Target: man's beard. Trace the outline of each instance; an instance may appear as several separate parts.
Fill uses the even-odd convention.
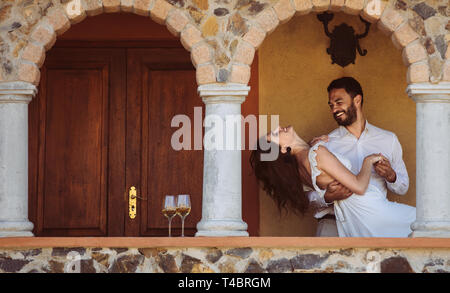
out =
[[[347,116],[346,119],[342,120],[338,119],[340,118],[335,116],[340,113],[342,112],[339,112],[333,115],[334,119],[336,120],[339,125],[344,126],[348,126],[352,124],[356,119],[357,117],[356,108],[353,102],[352,102],[351,106],[345,111],[343,111],[346,116]]]

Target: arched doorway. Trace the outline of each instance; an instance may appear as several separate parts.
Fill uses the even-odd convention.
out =
[[[363,112],[369,123],[396,134],[403,148],[403,160],[406,164],[410,180],[408,194],[400,196],[388,191],[388,199],[415,206],[415,157],[416,153],[415,140],[415,104],[404,91],[407,85],[406,78],[407,69],[402,62],[401,51],[397,50],[389,39],[375,26],[371,26],[368,36],[360,41],[361,46],[369,51],[365,57],[358,56],[355,63],[344,67],[333,64],[325,49],[329,47],[329,40],[323,31],[323,27],[317,18],[317,14],[311,13],[307,15],[293,17],[289,22],[279,26],[274,32],[267,37],[259,49],[260,86],[259,103],[259,114],[276,113],[280,115],[280,125],[293,125],[300,137],[307,141],[316,136],[329,133],[338,127],[329,110],[327,87],[332,80],[345,76],[352,76],[361,83],[364,94]],[[261,209],[260,236],[302,236],[311,237],[316,235],[317,219],[314,218],[315,211],[312,207],[310,212],[302,217],[292,213],[280,215],[275,204],[265,193],[261,192],[260,205]],[[329,25],[330,30],[344,22],[353,27],[358,34],[364,31],[364,23],[356,16],[335,12],[333,21]]]
[[[187,193],[192,197],[192,211],[185,223],[185,235],[192,236],[196,231],[196,224],[200,221],[202,205],[203,150],[175,151],[171,148],[171,135],[175,130],[170,127],[172,118],[178,114],[186,114],[194,121],[194,107],[204,108],[202,101],[198,98],[195,71],[189,54],[167,30],[146,18],[130,14],[101,14],[74,26],[59,38],[56,44],[47,54],[46,61],[41,71],[41,80],[38,95],[30,105],[29,218],[35,224],[34,235],[39,236],[167,236],[167,220],[161,213],[163,195]],[[257,186],[244,178],[243,189],[247,196],[244,202],[244,217],[249,224],[249,232],[256,236],[258,227]],[[129,218],[128,191],[134,185],[138,192],[137,217],[133,219]],[[178,217],[173,220],[172,235],[180,235],[181,222]],[[248,103],[247,110],[253,113],[257,107],[255,103]],[[243,174],[249,173],[248,166],[244,163]]]

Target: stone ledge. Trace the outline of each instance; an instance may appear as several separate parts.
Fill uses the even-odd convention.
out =
[[[209,97],[214,96],[212,97],[223,96],[247,96],[250,89],[250,87],[248,86],[236,83],[227,83],[225,84],[212,84],[200,85],[198,88],[198,92],[201,97]]]
[[[31,83],[19,81],[6,81],[4,82],[0,82],[0,95],[27,95],[34,96],[37,92],[37,87]]]
[[[175,247],[250,247],[273,248],[303,248],[314,249],[337,248],[420,248],[450,248],[450,239],[444,238],[329,238],[323,237],[319,238],[315,237],[183,237],[174,237],[170,238],[166,237],[13,237],[11,238],[0,238],[0,248],[33,248],[56,247],[134,247],[142,248]]]
[[[449,102],[450,98],[450,82],[442,82],[437,84],[425,83],[414,83],[407,86],[406,92],[410,97],[419,96],[421,101],[427,101],[445,102]]]

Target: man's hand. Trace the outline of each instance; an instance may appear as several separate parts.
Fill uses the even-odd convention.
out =
[[[311,147],[313,146],[320,141],[328,142],[329,138],[328,139],[328,135],[321,135],[323,136],[315,137],[308,143]]]
[[[376,173],[382,177],[387,181],[391,183],[395,182],[396,180],[396,173],[392,168],[388,159],[383,156],[383,159],[374,164],[374,166]]]
[[[353,194],[353,192],[335,180],[328,185],[327,188],[326,192],[324,196],[325,202],[330,203],[336,200],[341,200],[345,199],[349,197]]]

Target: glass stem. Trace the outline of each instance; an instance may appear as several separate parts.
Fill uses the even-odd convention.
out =
[[[182,217],[182,233],[181,237],[184,237],[184,221],[185,217]]]
[[[171,237],[171,225],[172,217],[170,217],[169,220],[169,237]]]

